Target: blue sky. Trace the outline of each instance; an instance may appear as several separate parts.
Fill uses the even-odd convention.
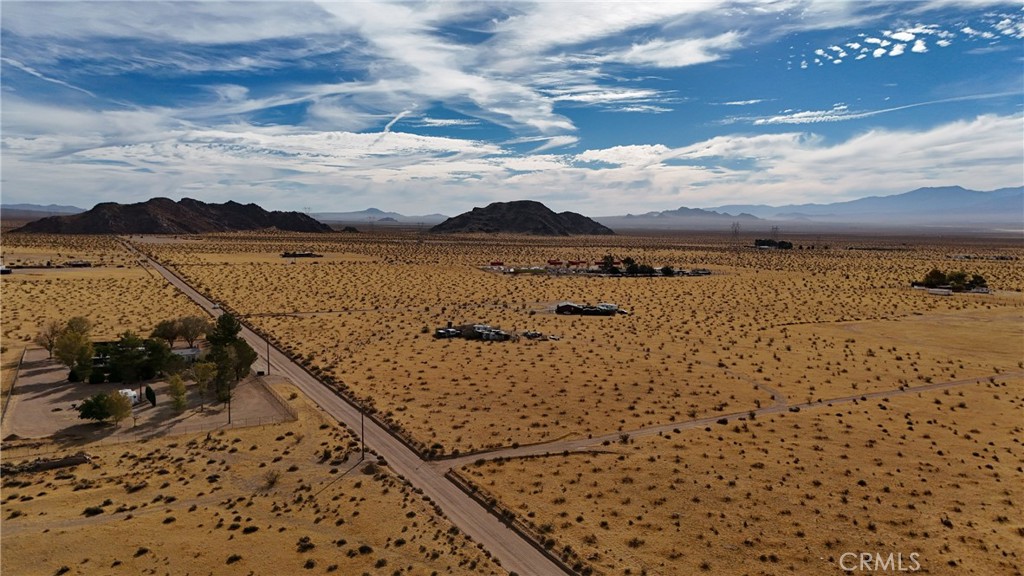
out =
[[[91,205],[101,201],[136,202],[156,196],[256,203],[274,210],[348,211],[374,207],[410,214],[457,213],[495,201],[529,199],[594,216],[724,204],[830,202],[953,184],[983,190],[1024,184],[1024,10],[1019,2],[948,0],[885,2],[825,0],[629,2],[321,2],[4,2],[0,3],[2,201]]]

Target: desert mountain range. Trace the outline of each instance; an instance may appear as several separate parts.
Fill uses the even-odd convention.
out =
[[[840,226],[987,228],[1024,229],[1024,187],[1003,188],[991,191],[976,191],[957,186],[920,188],[906,193],[887,196],[872,196],[850,201],[825,204],[757,205],[725,205],[706,209],[685,207],[644,213],[593,217],[592,222],[613,229],[690,229],[723,230],[736,221],[746,229],[783,223],[787,229]],[[442,214],[408,215],[370,208],[362,211],[313,213],[311,217],[321,222],[354,224],[358,226],[419,225],[435,225],[452,219]],[[73,218],[54,221],[43,217],[85,211],[72,206],[5,204],[2,208],[3,217],[26,220],[40,218],[48,220],[47,231],[76,229],[85,226]],[[561,224],[555,225],[551,214],[537,209],[542,203],[522,204],[523,217],[539,218],[541,223],[535,226],[522,222],[507,222],[510,227],[528,233],[534,228],[558,235]],[[280,222],[270,223],[271,215],[255,217],[244,226],[312,229],[302,214],[294,212],[271,212]],[[175,204],[168,199],[154,199],[147,203],[131,205],[101,204],[89,212],[100,210],[112,222],[119,221],[116,212],[121,211],[121,220],[136,207],[158,201]],[[478,230],[494,229],[495,223],[484,223],[477,208],[460,216],[450,226],[467,226]],[[163,225],[169,219],[186,228],[192,219],[171,218],[169,213],[157,208],[156,213],[142,219]],[[229,202],[222,205],[239,214],[256,214],[251,209],[260,207]],[[215,218],[211,225],[221,225],[223,218]],[[174,228],[174,232],[159,233],[182,233],[185,228]],[[183,203],[204,203],[185,199]],[[42,230],[33,225],[29,230]],[[209,214],[209,208],[199,212]]]
[[[102,203],[87,211],[78,214],[46,217],[29,223],[15,231],[20,232],[66,234],[191,234],[275,228],[281,230],[303,232],[330,232],[330,227],[302,213],[273,211],[269,212],[254,204],[241,204],[231,201],[221,204],[210,204],[197,200],[185,198],[177,202],[166,198],[155,198],[145,202],[133,204]]]

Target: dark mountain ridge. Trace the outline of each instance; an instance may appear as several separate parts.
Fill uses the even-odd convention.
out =
[[[132,204],[100,203],[90,210],[79,214],[47,217],[30,223],[14,231],[17,232],[65,234],[193,234],[274,228],[285,231],[308,232],[329,232],[331,228],[299,212],[267,211],[255,204],[241,204],[231,201],[221,204],[214,204],[188,198],[176,202],[167,198],[154,198],[145,202]]]
[[[614,235],[612,230],[582,215],[571,212],[554,213],[541,202],[526,200],[508,202],[495,202],[483,208],[475,207],[470,211],[448,219],[430,229],[431,233],[462,233],[466,232],[505,233],[551,236],[588,235]]]

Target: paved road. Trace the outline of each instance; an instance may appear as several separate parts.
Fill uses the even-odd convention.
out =
[[[549,576],[563,573],[559,567],[517,534],[500,522],[485,509],[444,477],[443,471],[429,465],[415,453],[374,422],[366,418],[364,436],[367,447],[385,458],[389,466],[438,505],[451,522],[475,541],[483,545],[501,564],[502,568],[523,575]],[[269,350],[272,373],[286,377],[331,416],[346,424],[358,433],[361,419],[359,410],[337,395],[278,350],[268,346],[266,340],[244,327],[241,334],[262,357],[253,368],[261,369],[260,361],[265,362]],[[150,264],[173,285],[213,316],[219,316],[222,312],[213,302],[195,290],[180,278],[157,262],[149,260]]]

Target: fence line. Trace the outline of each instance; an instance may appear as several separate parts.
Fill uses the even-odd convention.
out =
[[[272,385],[261,379],[262,386],[285,410],[290,415],[292,420],[298,419],[298,411],[290,404],[274,389]]]
[[[15,372],[14,380],[13,381],[3,405],[2,411],[0,411],[0,420],[3,420],[6,416],[7,409],[14,391],[23,362],[28,350],[27,345],[23,350],[18,362]]]
[[[590,569],[577,559],[576,566],[570,566],[565,559],[546,544],[555,540],[547,538],[533,527],[525,522],[512,510],[501,505],[496,498],[491,497],[473,483],[454,470],[450,470],[443,475],[450,482],[483,507],[504,525],[517,534],[566,573],[571,575],[592,573]],[[578,557],[577,553],[567,546],[568,555]]]

